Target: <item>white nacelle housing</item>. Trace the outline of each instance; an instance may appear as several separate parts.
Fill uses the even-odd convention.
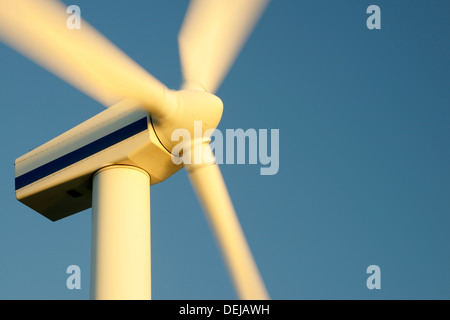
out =
[[[152,185],[161,182],[183,167],[172,162],[171,155],[160,143],[155,133],[150,116],[135,105],[130,106],[130,102],[123,102],[109,108],[97,115],[43,145],[16,159],[15,164],[15,187],[17,199],[26,205],[50,219],[54,221],[89,208],[92,202],[92,176],[99,169],[106,166],[116,164],[132,165],[143,169],[149,173]]]

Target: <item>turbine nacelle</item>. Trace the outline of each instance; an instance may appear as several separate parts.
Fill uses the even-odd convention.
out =
[[[123,100],[77,126],[15,160],[15,186],[17,199],[31,208],[54,221],[86,209],[90,208],[92,204],[92,176],[99,170],[110,165],[126,165],[141,168],[149,174],[152,185],[163,181],[183,167],[171,161],[171,155],[161,143],[155,132],[149,115],[140,104],[132,100]]]

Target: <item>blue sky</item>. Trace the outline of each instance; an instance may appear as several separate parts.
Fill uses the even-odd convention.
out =
[[[280,129],[280,170],[275,176],[260,176],[260,165],[222,164],[221,168],[242,225],[271,297],[275,299],[450,299],[450,293],[450,215],[449,122],[450,118],[449,61],[450,4],[445,1],[273,0],[217,93],[224,103],[224,113],[218,129]],[[104,110],[99,104],[7,47],[0,43],[0,97],[1,113],[0,142],[3,148],[0,166],[0,299],[89,299],[91,210],[87,210],[57,222],[51,222],[16,200],[14,192],[14,159]],[[154,299],[232,299],[236,297],[222,259],[185,172],[181,171],[151,189],[152,248],[152,294]],[[80,5],[82,16],[131,57],[170,88],[178,88],[181,81],[177,43],[177,37],[188,1],[96,1],[78,0],[64,3]],[[381,290],[369,290],[366,286],[366,267],[377,264],[381,270]],[[81,290],[68,290],[66,268],[73,263],[81,267]],[[366,8],[373,3],[381,8],[381,30],[368,30]]]

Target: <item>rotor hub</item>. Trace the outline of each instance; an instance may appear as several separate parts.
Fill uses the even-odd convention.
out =
[[[220,98],[212,94],[205,91],[193,90],[186,89],[177,91],[168,91],[166,95],[166,101],[171,107],[175,105],[174,112],[168,115],[163,119],[156,119],[152,118],[153,125],[155,132],[163,146],[170,152],[180,142],[178,138],[180,134],[184,136],[189,135],[190,141],[182,141],[189,144],[202,143],[209,140],[213,130],[217,128],[223,112],[223,104]]]

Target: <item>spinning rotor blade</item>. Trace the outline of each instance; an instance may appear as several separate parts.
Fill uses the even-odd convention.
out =
[[[184,87],[193,87],[202,88],[207,91],[213,93],[217,90],[263,11],[270,0],[192,0],[179,35],[179,44],[180,56],[184,81]]]
[[[42,0],[0,0],[0,39],[21,53],[99,102],[108,107],[125,98],[130,98],[138,101],[157,117],[165,115],[164,104],[164,98],[166,87],[148,73],[85,21],[81,21],[80,29],[69,29],[67,21],[73,12],[66,13],[67,7],[58,1]]]
[[[221,173],[218,164],[186,165],[189,178],[198,198],[201,203],[217,241],[227,265],[239,298],[245,300],[264,300],[269,299],[267,292],[240,225]],[[212,153],[208,145],[208,152]]]

